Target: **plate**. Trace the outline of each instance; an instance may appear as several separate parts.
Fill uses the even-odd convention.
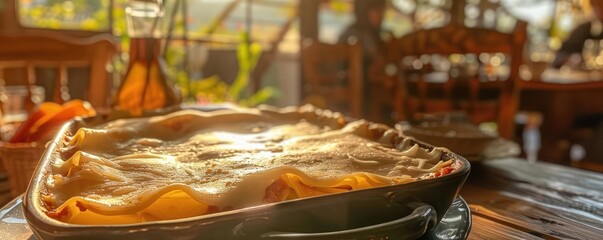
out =
[[[471,229],[472,222],[470,209],[467,203],[461,197],[457,197],[440,222],[436,225],[432,231],[431,231],[425,236],[421,239],[434,240],[462,240],[467,239]]]
[[[568,68],[562,69],[548,68],[541,74],[540,78],[542,82],[550,83],[563,84],[574,84],[579,83],[590,82],[598,78],[601,72],[595,71],[577,70],[573,70]]]
[[[519,156],[521,153],[521,149],[520,145],[512,141],[502,138],[498,138],[491,143],[490,143],[482,153],[478,155],[473,156],[467,155],[463,155],[468,161],[472,162],[478,162],[484,160],[488,160],[506,158]]]
[[[465,201],[461,197],[457,197],[440,222],[436,225],[432,231],[422,238],[429,240],[460,240],[467,239],[471,226],[471,215],[469,207]],[[22,196],[15,199],[0,209],[0,239],[9,240],[34,240],[38,239],[33,234],[23,215],[22,206]]]

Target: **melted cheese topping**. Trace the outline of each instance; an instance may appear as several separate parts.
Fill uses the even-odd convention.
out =
[[[339,114],[302,108],[277,111],[243,110],[206,113],[195,111],[182,111],[161,117],[115,121],[94,129],[82,128],[66,142],[52,163],[52,174],[48,175],[43,201],[49,216],[64,222],[79,224],[102,224],[131,223],[182,218],[296,198],[315,196],[352,190],[403,183],[431,177],[441,169],[452,164],[452,160],[445,162],[439,160],[443,150],[439,148],[429,151],[405,140],[394,146],[396,132],[362,120],[346,124]]]

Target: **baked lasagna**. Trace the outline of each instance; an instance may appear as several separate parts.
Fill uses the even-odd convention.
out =
[[[401,137],[395,129],[361,120],[347,122],[341,114],[308,106],[277,109],[268,107],[253,109],[233,109],[210,112],[184,110],[157,117],[117,120],[92,128],[81,128],[73,133],[67,133],[53,157],[41,194],[41,203],[49,217],[71,224],[126,224],[183,218],[289,200],[406,183],[441,176],[460,169],[461,162],[454,159],[441,161],[445,149],[439,148],[428,149],[419,146],[410,139]]]

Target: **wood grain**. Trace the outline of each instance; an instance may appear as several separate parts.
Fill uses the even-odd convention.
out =
[[[542,238],[534,236],[520,230],[518,230],[477,215],[472,216],[473,223],[473,227],[471,231],[470,235],[468,239],[472,240],[491,239],[527,239],[525,240],[534,239],[542,239]]]
[[[474,229],[487,228],[498,233],[503,232],[508,228],[519,230],[532,236],[547,239],[603,239],[603,175],[556,165],[544,163],[531,164],[524,160],[514,159],[506,159],[486,162],[481,165],[474,166],[471,174],[461,194],[473,208]],[[474,222],[482,217],[497,224],[490,224],[486,221]],[[513,233],[509,232],[509,238],[514,240]],[[480,226],[481,222],[487,226]]]

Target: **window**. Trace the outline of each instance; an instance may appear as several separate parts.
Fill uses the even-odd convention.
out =
[[[110,15],[109,8],[111,1],[109,0],[88,1],[82,0],[17,0],[19,21],[24,27],[39,28],[58,29],[97,31],[106,31],[110,29]]]

